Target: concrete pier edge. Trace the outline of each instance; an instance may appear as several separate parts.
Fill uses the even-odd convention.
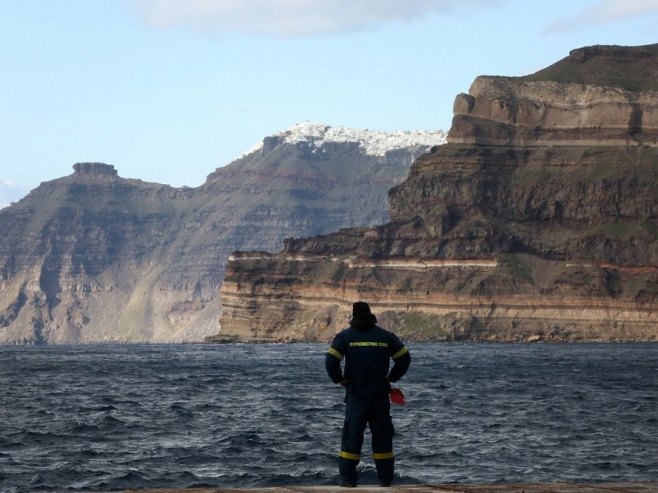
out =
[[[224,487],[182,488],[154,488],[121,490],[122,493],[307,493],[345,493],[351,491],[355,491],[363,493],[483,493],[658,493],[658,481],[621,481],[619,482],[572,483],[565,482],[547,483],[506,483],[484,484],[438,484],[402,485],[385,488],[374,485],[365,485],[354,488],[342,488],[338,486],[287,486],[246,488]]]

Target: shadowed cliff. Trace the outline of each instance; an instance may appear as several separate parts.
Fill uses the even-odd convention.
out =
[[[346,324],[352,300],[370,300],[382,322],[408,338],[426,340],[658,340],[658,93],[654,86],[658,65],[658,45],[638,47],[598,46],[578,49],[554,65],[525,78],[478,76],[467,94],[457,95],[448,142],[416,160],[406,181],[390,190],[391,222],[371,228],[346,229],[331,235],[288,240],[281,254],[237,253],[230,258],[222,291],[223,300],[222,331],[245,340],[326,340]]]

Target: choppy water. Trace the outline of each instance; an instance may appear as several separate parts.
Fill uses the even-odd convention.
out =
[[[325,345],[223,345],[215,346],[146,346],[0,347],[0,491],[95,490],[148,487],[233,486],[267,486],[283,484],[336,484],[336,462],[343,411],[342,391],[327,380],[323,365]],[[480,345],[430,344],[411,346],[413,365],[401,384],[409,402],[406,407],[393,407],[399,483],[440,482],[658,480],[658,345]],[[361,476],[364,483],[376,481],[367,438]]]

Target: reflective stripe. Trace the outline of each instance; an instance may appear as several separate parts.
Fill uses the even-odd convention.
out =
[[[387,452],[385,453],[373,453],[373,457],[375,460],[380,459],[390,459],[394,458],[394,453],[392,452]]]
[[[333,348],[330,347],[327,352],[335,357],[340,360],[344,359],[343,358],[343,354]]]
[[[397,352],[391,357],[394,359],[396,359],[407,353],[408,351],[407,347],[405,346]]]
[[[339,452],[339,457],[346,459],[357,461],[361,460],[360,459],[360,455],[359,454],[355,454],[343,451]]]

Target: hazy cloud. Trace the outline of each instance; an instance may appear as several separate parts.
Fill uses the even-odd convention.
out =
[[[14,181],[10,179],[0,179],[0,208],[6,207],[12,202],[16,201],[23,197],[27,192],[27,191],[22,188],[18,187]]]
[[[544,31],[546,33],[554,33],[577,29],[582,26],[599,25],[628,20],[634,18],[658,13],[658,0],[603,0],[593,7],[584,10],[573,16],[562,18],[548,25]]]
[[[317,34],[356,31],[375,25],[419,19],[431,14],[451,12],[460,9],[503,4],[506,0],[309,0],[135,0],[147,22],[157,27],[172,27],[179,26],[205,30],[232,31],[267,34],[286,37],[309,36]]]

